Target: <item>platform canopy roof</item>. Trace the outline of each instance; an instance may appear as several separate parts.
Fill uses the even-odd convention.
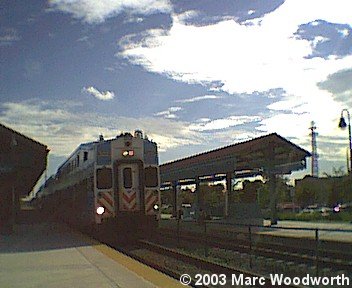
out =
[[[46,168],[47,160],[47,155],[49,151],[46,146],[12,129],[0,124],[0,187],[2,187],[0,193],[9,193],[9,187],[14,188],[18,191],[19,194],[24,195],[28,194],[34,186]]]
[[[215,175],[220,174],[233,173],[235,177],[238,175],[252,176],[265,173],[272,174],[289,174],[294,171],[306,168],[306,157],[312,156],[309,152],[286,139],[275,133],[259,137],[251,140],[231,145],[195,155],[160,165],[161,179],[161,183],[172,182],[187,179],[195,179],[198,177]]]

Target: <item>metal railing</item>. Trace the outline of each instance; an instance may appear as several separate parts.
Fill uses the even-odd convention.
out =
[[[320,272],[320,264],[323,257],[327,252],[326,250],[321,247],[322,240],[320,236],[322,232],[331,232],[352,233],[352,229],[341,229],[319,228],[294,227],[269,226],[250,224],[236,223],[222,222],[203,220],[199,221],[191,220],[184,221],[180,219],[161,220],[169,223],[176,221],[175,231],[176,235],[177,243],[180,244],[182,235],[185,232],[194,232],[203,237],[202,241],[204,250],[204,256],[207,257],[209,256],[210,241],[208,239],[212,236],[216,235],[217,227],[220,234],[227,231],[238,235],[240,234],[245,236],[246,240],[241,240],[247,242],[247,246],[249,258],[249,267],[253,268],[253,256],[257,250],[256,244],[260,236],[266,232],[281,230],[296,231],[304,231],[311,232],[310,235],[288,238],[292,241],[310,241],[309,243],[311,247],[299,247],[303,244],[298,242],[296,248],[302,251],[305,250],[310,252],[312,258],[314,258],[315,274],[318,276]],[[274,246],[279,244],[269,242],[265,244]],[[173,230],[171,227],[175,225],[168,225],[167,230]],[[223,226],[228,228],[224,229],[219,229]],[[336,253],[343,251],[332,251]]]

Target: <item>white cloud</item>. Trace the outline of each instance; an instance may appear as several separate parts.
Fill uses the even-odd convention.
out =
[[[142,14],[147,15],[159,12],[171,12],[171,5],[168,0],[119,0],[121,1],[112,0],[49,0],[49,4],[52,10],[56,10],[71,14],[77,19],[81,19],[85,22],[90,24],[95,23],[103,23],[106,19],[117,15],[125,11],[135,14]]]
[[[178,118],[175,113],[175,112],[180,111],[183,109],[180,107],[171,107],[167,109],[167,110],[156,113],[155,112],[155,116],[163,116],[165,118],[169,119],[173,119]]]
[[[347,37],[349,34],[349,30],[347,29],[343,29],[338,31],[345,37]]]
[[[231,93],[240,93],[249,94],[257,91],[262,92],[281,87],[286,93],[285,100],[267,107],[274,110],[272,116],[262,122],[260,130],[270,132],[283,132],[283,136],[293,136],[300,131],[299,135],[307,135],[307,129],[311,120],[319,123],[320,133],[327,135],[336,134],[335,121],[342,108],[341,104],[335,101],[331,92],[320,90],[316,84],[323,81],[330,75],[337,71],[351,67],[352,56],[338,57],[332,55],[328,59],[318,58],[307,58],[313,51],[315,45],[326,40],[318,37],[311,41],[296,38],[294,34],[300,25],[320,20],[337,23],[352,25],[350,14],[352,4],[350,0],[311,1],[295,0],[287,0],[277,9],[260,18],[241,23],[229,20],[206,26],[196,26],[184,23],[182,17],[173,14],[173,24],[169,31],[151,29],[139,42],[136,37],[120,42],[122,50],[118,55],[127,59],[134,64],[143,66],[147,70],[166,75],[177,80],[190,83],[214,82],[224,84],[218,89]],[[234,119],[222,120],[200,127],[225,127]],[[286,111],[279,118],[279,110]],[[284,124],[279,120],[286,120]],[[287,127],[296,127],[288,130]]]
[[[129,19],[124,20],[124,23],[140,23],[144,21],[144,18],[140,17],[136,17],[132,16],[128,18]]]
[[[108,67],[104,67],[104,70],[111,71],[109,72],[114,72],[115,70],[115,68],[110,66]]]
[[[201,141],[196,139],[182,137],[180,138],[176,137],[173,135],[164,135],[160,133],[156,133],[151,132],[153,133],[148,134],[148,137],[158,144],[159,152],[165,152],[170,149],[177,148],[187,145],[197,145],[201,143]]]
[[[1,105],[3,111],[0,117],[0,121],[6,125],[35,139],[46,145],[48,145],[50,150],[56,155],[65,155],[71,152],[74,147],[74,142],[78,140],[74,137],[83,130],[81,129],[72,129],[72,123],[78,123],[80,118],[65,109],[73,106],[77,104],[60,101],[57,101],[55,107],[48,102],[39,102],[36,100],[27,101],[19,102],[8,102]]]
[[[215,99],[222,98],[221,96],[215,95],[205,95],[201,96],[198,96],[186,99],[178,100],[176,100],[176,102],[183,103],[189,103],[205,100],[211,99]]]
[[[271,117],[262,120],[259,127],[257,127],[257,130],[265,132],[272,130],[281,135],[295,135],[298,139],[302,139],[302,141],[305,141],[309,132],[308,128],[312,120],[308,113],[298,114],[300,113],[277,113]]]
[[[182,110],[182,108],[180,107],[170,107],[169,110],[170,112],[174,112]]]
[[[193,10],[189,10],[184,12],[183,12],[177,15],[178,19],[181,21],[186,21],[188,20],[196,17],[200,14],[199,11]]]
[[[100,100],[106,101],[107,100],[111,100],[113,99],[115,95],[114,92],[110,91],[103,91],[101,92],[97,89],[92,86],[88,87],[84,87],[82,90],[82,91],[91,95]]]
[[[221,146],[231,144],[235,141],[259,135],[259,131],[248,132],[240,129],[231,130],[231,133],[218,129],[212,130],[213,136],[201,132],[220,127],[219,122],[208,119],[199,119],[202,121],[195,124],[183,121],[171,119],[165,119],[161,122],[159,117],[147,117],[139,118],[123,117],[115,115],[99,115],[93,112],[74,113],[75,107],[83,105],[75,102],[29,100],[21,102],[9,102],[1,104],[2,112],[0,116],[0,122],[48,146],[53,156],[68,156],[79,144],[92,141],[98,138],[98,134],[103,134],[106,139],[114,137],[124,131],[132,132],[136,129],[141,129],[151,139],[158,144],[158,148],[165,160],[174,160],[169,150],[178,151],[182,158],[190,153],[203,152],[196,147],[203,146],[215,148]],[[254,117],[229,117],[228,121],[233,121],[227,125],[221,123],[223,127],[228,126],[233,126],[254,121]],[[179,107],[173,107],[175,111]],[[200,125],[197,129],[196,124]]]
[[[204,122],[208,122],[212,120],[209,118],[201,118],[196,121],[197,122],[201,122],[199,123]]]
[[[278,125],[278,134],[284,134],[286,130],[296,130],[297,127],[287,125],[284,130],[282,123],[290,122],[290,118],[296,117],[300,122],[311,121],[307,115],[295,115],[279,116],[264,120],[262,124],[262,131],[258,130],[249,131],[241,127],[235,126],[259,120],[259,117],[237,116],[213,120],[204,118],[195,123],[165,119],[161,122],[159,118],[146,117],[140,118],[122,117],[114,115],[99,115],[93,112],[75,113],[75,107],[83,105],[70,101],[49,101],[30,100],[21,102],[9,102],[1,104],[0,122],[48,146],[51,155],[57,157],[62,156],[67,157],[79,144],[96,140],[99,134],[103,134],[106,139],[112,138],[124,131],[132,132],[136,129],[142,129],[148,137],[156,142],[162,158],[166,161],[174,160],[174,153],[178,154],[177,158],[183,157],[208,150],[254,138],[266,134],[266,125]],[[326,140],[331,145],[318,150],[328,160],[335,160],[344,159],[346,150],[345,131],[340,132],[340,136]],[[297,135],[302,135],[297,137],[294,143],[303,144],[305,148],[309,149],[306,139],[301,131],[297,131]],[[318,145],[320,140],[318,136]]]
[[[90,39],[89,38],[88,36],[84,36],[80,37],[78,40],[77,38],[77,42],[86,42]]]
[[[231,116],[226,118],[220,119],[211,120],[209,119],[200,119],[199,123],[192,124],[188,127],[192,130],[197,131],[207,131],[220,130],[235,126],[241,125],[247,123],[260,120],[260,118],[256,116]]]
[[[1,28],[0,31],[0,46],[8,46],[12,45],[12,43],[20,40],[21,39],[19,35],[17,30],[14,28]]]
[[[136,129],[141,129],[152,139],[157,142],[160,151],[165,151],[169,149],[185,145],[197,145],[204,141],[203,137],[189,128],[189,123],[180,121],[172,121],[166,118],[162,121],[158,118],[147,117],[139,118],[123,117],[112,115],[99,115],[93,112],[75,113],[73,109],[81,104],[71,102],[57,101],[46,102],[37,100],[32,100],[15,103],[11,102],[4,103],[0,106],[3,112],[0,115],[0,122],[48,146],[54,156],[68,156],[79,144],[96,140],[99,134],[103,134],[107,138],[112,138],[119,134],[123,131],[132,132]]]
[[[318,44],[328,41],[329,39],[325,37],[320,36],[316,36],[312,42],[313,47],[315,48]]]

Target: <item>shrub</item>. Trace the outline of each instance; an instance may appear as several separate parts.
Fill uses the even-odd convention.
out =
[[[286,220],[307,221],[344,221],[349,222],[347,221],[352,221],[352,212],[342,211],[339,213],[335,213],[331,212],[328,216],[323,216],[320,212],[316,211],[318,212],[308,213],[296,213],[288,212],[278,213],[279,219],[282,220]]]

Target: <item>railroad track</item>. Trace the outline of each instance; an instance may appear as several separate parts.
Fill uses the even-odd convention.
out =
[[[320,268],[329,268],[336,271],[340,270],[351,271],[352,263],[352,254],[346,251],[341,252],[328,250],[319,250],[319,248],[311,249],[304,247],[297,247],[286,245],[279,243],[264,243],[264,242],[253,244],[245,240],[236,240],[212,235],[208,235],[205,238],[203,233],[184,233],[175,237],[175,232],[167,229],[162,229],[158,235],[159,239],[162,238],[169,239],[166,241],[182,241],[188,243],[197,243],[204,246],[215,248],[219,248],[258,256],[274,258],[276,259],[293,262],[318,266]]]
[[[258,285],[261,287],[273,287],[271,280],[271,278],[266,275],[247,270],[231,267],[226,265],[213,262],[206,259],[187,254],[181,251],[167,247],[145,240],[141,240],[137,243],[139,243],[140,247],[153,251],[162,255],[166,255],[188,264],[195,266],[199,269],[199,274],[202,271],[210,271],[214,276],[214,274],[218,275],[225,274],[228,280],[234,275],[241,275],[245,278],[257,279],[261,278],[264,279],[265,285]],[[180,275],[172,271],[173,277],[179,279]],[[298,285],[286,285],[286,287],[305,287]],[[158,265],[152,264],[154,268],[159,269]],[[194,280],[191,286],[200,287],[197,285],[195,285]],[[209,286],[203,285],[204,288]],[[234,285],[228,285],[232,287]]]
[[[268,270],[264,271],[254,266],[255,273],[251,268],[236,267],[230,264],[220,261],[185,252],[178,249],[167,247],[153,242],[151,238],[147,240],[132,241],[131,245],[123,246],[109,244],[119,251],[167,275],[179,280],[181,275],[186,273],[192,276],[191,287],[220,287],[219,285],[202,285],[196,284],[196,273],[202,274],[215,275],[226,274],[228,283],[234,274],[237,278],[240,275],[245,278],[257,279],[261,278],[265,279],[265,284],[251,287],[274,287],[271,281],[270,274],[286,274],[281,272]],[[218,238],[212,238],[204,239],[200,237],[205,235],[183,235],[179,240],[188,242],[192,242],[199,246],[206,244],[210,246],[221,247],[228,250],[230,245],[231,250],[240,248],[240,251],[245,253],[249,251],[249,247],[245,245],[232,247],[233,243],[226,242],[220,243]],[[164,230],[162,235],[163,239],[169,243],[176,241],[174,248],[178,246],[174,234],[167,235]],[[175,265],[165,265],[165,261],[159,261],[164,256],[171,258],[180,263]],[[253,254],[261,251],[262,255],[266,253],[273,259],[272,250],[264,252],[263,248],[259,249],[252,249]],[[151,251],[156,254],[151,257],[144,257],[145,251]],[[182,263],[193,266],[193,273],[188,273],[191,269]],[[173,268],[179,265],[185,270],[181,271]],[[296,285],[284,285],[287,287],[307,287]],[[222,286],[221,287],[234,287],[234,285]],[[291,275],[286,276],[296,277],[300,275]],[[297,257],[297,259],[302,260],[302,257]],[[277,255],[282,256],[279,252]]]

